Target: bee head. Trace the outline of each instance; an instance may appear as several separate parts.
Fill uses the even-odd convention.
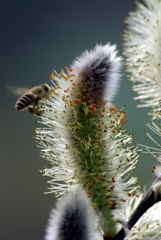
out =
[[[41,85],[42,87],[45,91],[47,94],[49,91],[49,87],[48,89],[47,85],[43,84]]]

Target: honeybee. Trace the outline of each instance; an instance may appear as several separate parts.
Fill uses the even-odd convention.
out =
[[[17,101],[15,105],[16,110],[20,111],[23,110],[28,109],[29,112],[33,114],[39,115],[40,112],[38,108],[37,109],[39,102],[40,102],[45,100],[49,98],[49,96],[52,92],[53,89],[49,89],[49,87],[45,84],[43,84],[39,86],[36,86],[30,89],[22,88],[17,88],[8,86],[8,89],[13,93],[16,95],[22,95]]]

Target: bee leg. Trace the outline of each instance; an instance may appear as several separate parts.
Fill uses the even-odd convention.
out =
[[[35,114],[36,115],[40,115],[40,111],[36,108],[35,107],[31,108],[33,107],[28,107],[27,109],[29,113]]]
[[[38,105],[40,98],[38,96],[35,100],[35,104],[34,104],[33,108],[38,107],[39,103]]]

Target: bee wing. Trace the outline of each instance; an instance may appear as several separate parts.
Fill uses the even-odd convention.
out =
[[[17,87],[10,84],[6,84],[8,85],[6,86],[8,91],[12,93],[14,95],[19,96],[23,95],[28,92],[30,91],[30,89],[22,87]]]

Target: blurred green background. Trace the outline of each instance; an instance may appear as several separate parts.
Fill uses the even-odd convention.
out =
[[[69,0],[71,1],[55,0],[0,0],[0,16],[1,20],[0,33],[0,46],[1,50],[0,59],[1,64],[0,79],[0,110],[1,114],[0,121],[1,130],[0,149],[1,156],[0,161],[0,239],[6,240],[29,239],[39,240],[44,238],[44,231],[50,209],[54,206],[54,198],[52,194],[43,196],[43,193],[48,185],[45,182],[47,179],[39,174],[38,170],[44,166],[48,167],[48,163],[44,159],[38,158],[39,149],[34,147],[35,143],[33,130],[40,125],[35,122],[35,117],[26,111],[17,113],[14,107],[17,98],[12,96],[5,87],[8,83],[23,87],[32,87],[40,84],[44,82],[49,82],[50,72],[54,67],[58,73],[60,69],[70,65],[74,59],[86,49],[91,49],[98,43],[106,44],[108,42],[117,44],[118,51],[121,53],[122,49],[122,36],[125,25],[123,22],[129,11],[135,10],[135,4],[133,0]],[[132,83],[124,76],[115,102],[119,110],[123,105],[127,105],[124,109],[129,120],[126,126],[127,131],[134,134],[136,142],[149,145],[153,145],[144,132],[145,126],[143,122],[148,120],[147,113],[150,109],[137,109],[134,107],[136,103],[132,99],[135,95],[131,90]],[[156,164],[156,160],[150,155],[146,154],[142,154],[135,175],[139,174],[139,180],[140,184],[146,183],[147,189],[155,178],[151,172],[152,166]]]

